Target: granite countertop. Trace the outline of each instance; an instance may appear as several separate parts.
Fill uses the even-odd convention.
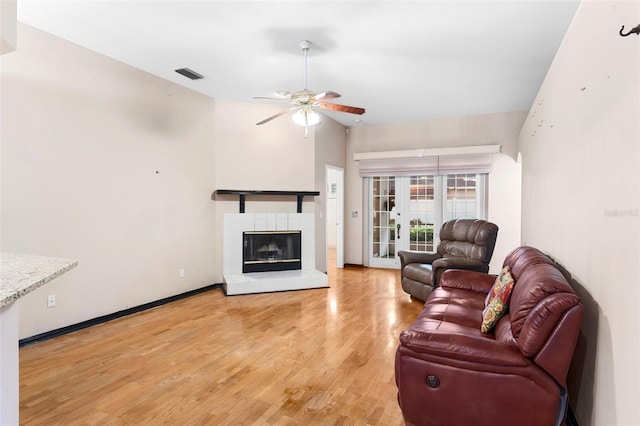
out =
[[[0,308],[12,303],[32,291],[77,266],[78,260],[62,258],[56,258],[32,255],[11,253],[0,253]]]

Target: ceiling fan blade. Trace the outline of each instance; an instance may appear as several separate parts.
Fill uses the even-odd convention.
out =
[[[336,111],[345,112],[361,115],[365,113],[365,109],[363,108],[349,106],[329,103],[322,103],[317,104],[318,107],[324,109]]]
[[[254,96],[253,99],[261,99],[272,100],[285,101],[289,101],[290,99],[289,97],[285,97],[279,98],[274,97],[258,96]]]
[[[315,97],[316,102],[317,101],[333,99],[337,98],[341,96],[339,93],[331,91],[328,91],[324,92],[318,93]]]
[[[279,112],[255,124],[257,125],[261,125],[266,123],[274,119],[286,114],[292,110],[297,108],[299,107],[293,107],[286,109]]]

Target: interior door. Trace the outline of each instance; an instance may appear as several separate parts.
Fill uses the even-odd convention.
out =
[[[397,196],[397,178],[392,176],[376,176],[370,178],[369,189],[370,193],[369,220],[369,266],[384,268],[399,268],[399,261],[397,257],[397,243],[398,227],[402,227],[399,218],[401,214]]]
[[[344,214],[344,169],[334,166],[326,165],[326,183],[327,187],[326,210],[326,250],[335,249],[335,265],[330,265],[338,268],[344,268],[344,226],[343,222]],[[327,256],[328,263],[331,256]]]

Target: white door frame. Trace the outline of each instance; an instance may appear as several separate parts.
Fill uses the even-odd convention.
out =
[[[367,229],[365,235],[367,235],[366,242],[366,254],[367,266],[382,268],[400,269],[400,261],[397,255],[398,250],[402,249],[401,245],[404,241],[401,236],[405,229],[402,221],[404,217],[403,212],[403,199],[401,195],[404,189],[404,182],[402,178],[394,176],[395,193],[394,197],[395,207],[387,213],[389,222],[393,219],[395,224],[394,234],[395,236],[393,240],[389,240],[389,246],[388,250],[393,250],[393,256],[386,258],[374,257],[372,241],[373,237],[373,216],[372,203],[374,199],[372,178],[364,179],[366,188],[366,217]],[[401,228],[399,233],[397,227],[399,223]]]
[[[336,183],[336,220],[336,268],[344,268],[344,169],[340,167],[329,165],[325,165],[325,187],[329,188],[329,175],[331,170],[335,173]],[[326,207],[325,217],[330,217],[328,210],[328,201]],[[325,251],[327,248],[329,243],[325,243]],[[327,223],[327,227],[334,226],[331,224]]]

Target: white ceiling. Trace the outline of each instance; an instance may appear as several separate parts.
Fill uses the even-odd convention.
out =
[[[313,43],[308,59],[308,88],[317,91],[333,90],[343,95],[332,102],[367,108],[361,124],[385,123],[448,116],[466,115],[529,109],[579,4],[579,0],[443,1],[175,1],[98,1],[18,0],[18,20],[214,98],[252,102],[278,102],[252,100],[252,96],[271,96],[278,90],[295,91],[303,88],[303,54],[299,47],[299,40],[307,39]],[[172,71],[185,66],[205,76],[204,80],[192,81]],[[357,116],[346,113],[330,113],[332,117],[349,127]]]

